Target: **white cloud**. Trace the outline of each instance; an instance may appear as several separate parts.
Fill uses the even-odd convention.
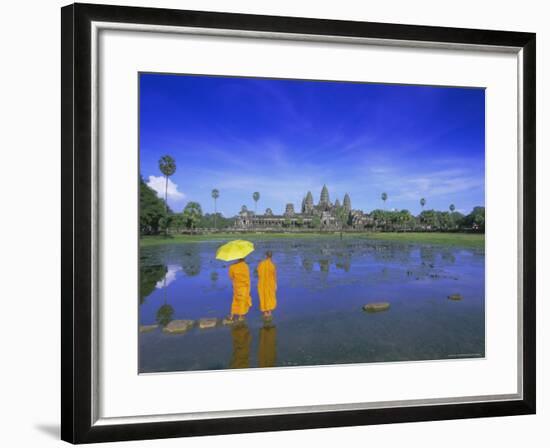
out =
[[[167,270],[167,272],[164,278],[158,281],[155,286],[157,289],[161,289],[168,286],[176,280],[176,276],[177,272],[181,271],[183,269],[178,265],[168,265]]]
[[[147,184],[149,187],[156,191],[158,197],[163,199],[165,194],[166,182],[165,178],[162,176],[149,176]],[[168,179],[167,189],[167,193],[168,199],[174,200],[176,201],[184,199],[187,196],[182,192],[178,191],[178,185]]]

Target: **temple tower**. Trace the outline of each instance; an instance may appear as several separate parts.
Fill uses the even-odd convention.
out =
[[[320,198],[319,205],[328,206],[330,205],[330,202],[328,190],[325,184],[322,189]]]
[[[344,207],[346,211],[350,212],[351,210],[351,201],[349,196],[347,192],[344,197],[343,204]]]
[[[313,196],[310,191],[308,191],[304,201],[304,208],[303,212],[307,214],[311,214],[313,212],[314,206]]]
[[[292,203],[288,203],[287,205],[286,203],[285,211],[284,215],[287,216],[293,216],[295,213],[294,209],[294,205]]]

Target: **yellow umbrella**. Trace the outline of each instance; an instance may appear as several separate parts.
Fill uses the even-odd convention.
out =
[[[223,245],[217,250],[216,255],[216,259],[226,261],[230,261],[243,258],[249,254],[254,251],[254,247],[253,243],[245,240],[233,240]]]

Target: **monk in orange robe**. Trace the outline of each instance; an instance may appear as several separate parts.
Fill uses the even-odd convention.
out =
[[[257,271],[259,279],[258,284],[258,291],[260,302],[260,309],[264,315],[264,317],[270,317],[277,304],[276,296],[277,284],[277,278],[276,267],[272,260],[272,252],[267,250],[265,259],[259,263]]]
[[[239,320],[243,320],[252,304],[250,292],[250,274],[248,265],[243,258],[230,266],[229,271],[229,276],[232,281],[233,287],[233,299],[231,307],[231,313],[228,319],[233,320],[235,315],[239,316]]]

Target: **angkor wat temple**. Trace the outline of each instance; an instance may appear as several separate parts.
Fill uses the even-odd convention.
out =
[[[264,230],[284,228],[297,229],[320,228],[328,230],[337,230],[343,227],[357,229],[364,228],[371,219],[360,210],[352,210],[350,196],[346,193],[341,204],[337,198],[333,204],[330,200],[329,193],[325,184],[322,189],[318,203],[315,206],[312,193],[308,191],[301,204],[301,212],[296,212],[292,203],[286,204],[284,213],[279,215],[273,213],[268,207],[263,215],[256,214],[243,205],[235,221],[236,228],[250,230]]]

